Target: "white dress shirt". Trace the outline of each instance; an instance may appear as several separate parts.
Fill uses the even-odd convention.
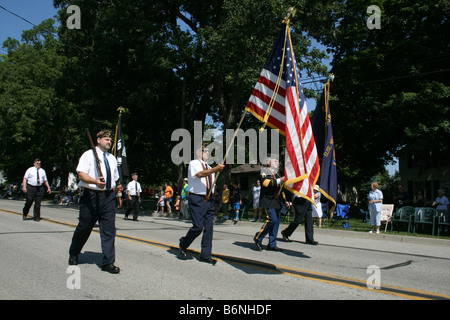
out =
[[[47,181],[46,173],[44,169],[40,168],[38,169],[34,166],[28,168],[24,175],[24,179],[28,180],[27,181],[27,184],[29,184],[33,186],[39,186],[43,185],[45,181]],[[39,170],[39,184],[37,180],[37,175],[38,171]]]
[[[127,188],[128,191],[130,196],[136,196],[142,192],[142,191],[140,183],[135,180],[132,180],[132,181],[128,183]]]
[[[207,177],[200,178],[196,176],[197,173],[204,170],[202,164],[205,166],[205,169],[212,169],[202,160],[196,159],[190,161],[188,171],[188,189],[190,193],[202,195],[206,195],[206,191],[207,185],[206,186]],[[212,185],[214,183],[215,175],[214,172],[211,176]],[[214,191],[214,186],[211,192],[212,194]]]
[[[96,161],[93,153],[92,148],[83,153],[84,154],[80,157],[78,165],[76,169],[77,172],[83,172],[87,174],[91,177],[95,179],[99,178]],[[111,173],[111,189],[115,188],[116,184],[116,181],[120,178],[116,158],[111,154],[106,151],[106,156],[108,161]],[[100,165],[103,177],[106,181],[106,172],[105,165],[103,161],[103,153],[97,146],[95,149],[100,160]],[[81,188],[86,188],[99,191],[103,191],[106,189],[100,189],[94,184],[89,184],[84,182],[81,179],[78,185]]]

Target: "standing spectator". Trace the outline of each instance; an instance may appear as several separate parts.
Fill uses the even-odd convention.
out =
[[[125,214],[125,220],[128,220],[128,216],[133,209],[133,221],[138,221],[139,210],[140,204],[140,195],[142,191],[140,183],[136,180],[138,180],[138,174],[133,172],[132,177],[132,181],[127,185],[128,195],[128,199],[130,203],[127,210]]]
[[[162,194],[160,194],[157,204],[157,210],[154,212],[161,214],[161,216],[164,212],[165,200],[165,196],[163,192]]]
[[[228,219],[229,203],[230,195],[230,191],[227,184],[224,184],[222,193],[221,198],[221,207],[224,214],[224,219]]]
[[[159,186],[158,195],[158,197],[162,195],[164,195],[164,191],[162,186]]]
[[[379,234],[380,227],[381,223],[380,219],[382,206],[383,196],[382,192],[378,189],[378,183],[376,182],[372,182],[371,186],[372,190],[370,191],[368,196],[369,202],[369,207],[370,221],[372,228],[373,229],[369,232],[372,233],[375,231],[375,225],[377,229],[376,233]]]
[[[261,192],[260,180],[257,180],[256,182],[256,186],[253,187],[252,192],[253,200],[253,204],[254,214],[252,222],[259,221],[261,220],[262,210],[262,209],[259,204],[260,200],[260,190]],[[257,218],[258,216],[258,220]]]
[[[171,186],[170,186],[167,181],[165,184],[165,192],[164,190],[165,196],[165,203],[167,207],[167,211],[170,216],[172,213],[171,209],[171,205],[173,194],[173,190]]]
[[[189,194],[188,187],[188,180],[189,179],[185,178],[183,180],[183,186],[181,192],[181,208],[180,206],[181,217],[185,219],[189,219],[189,211],[188,198]]]
[[[122,207],[122,203],[123,187],[120,181],[118,181],[118,184],[116,188],[116,194],[117,204],[117,208],[119,208],[120,209]]]
[[[233,220],[233,224],[236,224],[239,220],[239,214],[242,203],[242,197],[240,189],[237,183],[233,183],[233,208],[235,212],[235,219]]]
[[[443,189],[439,189],[438,192],[438,196],[435,200],[434,204],[432,205],[436,206],[436,210],[437,210],[439,214],[444,216],[444,222],[446,223],[448,222],[450,217],[449,216],[450,204],[448,199],[445,195],[445,193]],[[445,232],[448,232],[448,226],[445,226]]]
[[[179,196],[176,196],[176,199],[174,207],[175,213],[177,214],[177,218],[180,219],[180,214],[181,200],[181,196],[177,195]]]
[[[51,190],[47,180],[46,174],[45,170],[41,168],[41,162],[38,158],[33,161],[33,166],[27,169],[23,178],[22,186],[22,190],[26,195],[26,200],[25,205],[23,209],[23,220],[26,220],[30,209],[34,200],[34,208],[33,212],[34,216],[34,221],[40,221],[40,214],[41,203],[44,193],[44,184],[47,189],[47,193],[50,194]]]

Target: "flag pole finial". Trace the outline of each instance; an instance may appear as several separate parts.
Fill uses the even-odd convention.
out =
[[[287,15],[283,21],[283,23],[289,24],[290,20],[290,18],[295,16],[296,12],[296,8],[294,7],[290,7],[288,11]]]
[[[328,82],[333,82],[333,81],[335,77],[336,76],[332,73],[330,74],[329,74],[328,78]]]

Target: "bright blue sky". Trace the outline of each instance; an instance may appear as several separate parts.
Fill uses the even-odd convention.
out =
[[[48,18],[53,18],[57,11],[53,6],[53,0],[0,0],[0,6],[26,19],[37,26],[42,21]],[[2,44],[9,37],[21,40],[22,31],[31,29],[33,26],[20,18],[0,8],[0,43]]]

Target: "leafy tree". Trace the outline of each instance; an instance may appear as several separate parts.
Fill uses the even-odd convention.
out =
[[[82,110],[83,118],[94,126],[102,124],[114,125],[116,107],[123,105],[128,111],[123,117],[124,131],[128,137],[127,148],[131,170],[144,171],[142,179],[152,183],[163,177],[176,177],[176,171],[171,163],[170,152],[173,145],[169,139],[170,132],[181,126],[192,132],[195,119],[205,122],[208,113],[216,121],[224,124],[224,129],[236,127],[252,89],[272,46],[282,20],[288,10],[287,2],[279,0],[249,1],[222,1],[202,2],[190,0],[150,1],[135,0],[129,1],[120,0],[98,1],[81,0],[75,1],[55,0],[54,4],[61,9],[59,16],[61,24],[59,31],[63,53],[70,60],[64,72],[64,96]],[[299,61],[303,61],[301,67],[309,72],[325,73],[325,68],[318,63],[325,55],[321,52],[308,50],[309,40],[303,32],[308,29],[299,20],[291,22],[296,31],[294,40]],[[70,4],[79,6],[81,10],[81,30],[70,30],[64,25],[68,16],[64,9]],[[303,6],[305,1],[296,1],[296,5]]]
[[[450,25],[448,19],[449,5],[448,1],[415,1],[407,0],[373,1],[352,0],[341,3],[342,9],[336,14],[334,30],[324,37],[324,42],[328,45],[333,56],[332,71],[336,76],[331,89],[332,98],[331,103],[339,180],[341,182],[357,184],[382,171],[383,166],[391,161],[405,145],[411,146],[418,143],[419,138],[440,147],[441,151],[448,151],[448,143],[450,128],[450,92],[448,70]],[[365,22],[369,16],[366,12],[368,5],[377,4],[381,10],[381,29],[368,29]]]
[[[114,128],[117,121],[117,108],[122,105],[126,110],[122,117],[123,129],[125,135],[128,159],[130,170],[139,172],[143,182],[147,184],[174,178],[177,174],[170,157],[170,134],[178,125],[179,103],[181,96],[181,81],[174,75],[175,61],[174,50],[170,42],[172,35],[167,25],[170,17],[165,12],[162,2],[146,1],[55,1],[54,5],[62,9],[59,12],[60,27],[58,31],[63,53],[69,60],[64,71],[64,81],[61,94],[78,106],[85,125],[93,131],[106,127]],[[69,16],[66,12],[67,5],[79,5],[81,12],[81,29],[68,29],[65,22]]]
[[[78,115],[74,110],[73,105],[61,98],[57,93],[56,88],[62,74],[61,70],[66,61],[65,57],[58,54],[58,42],[54,36],[54,20],[48,19],[30,30],[24,31],[22,35],[22,42],[9,38],[4,42],[3,47],[9,51],[0,62],[0,110],[2,114],[0,121],[1,149],[0,166],[10,181],[21,181],[26,168],[32,165],[34,159],[39,157],[42,161],[50,180],[59,176],[67,179],[69,168],[73,167],[74,152],[78,145],[74,128],[77,128]]]

